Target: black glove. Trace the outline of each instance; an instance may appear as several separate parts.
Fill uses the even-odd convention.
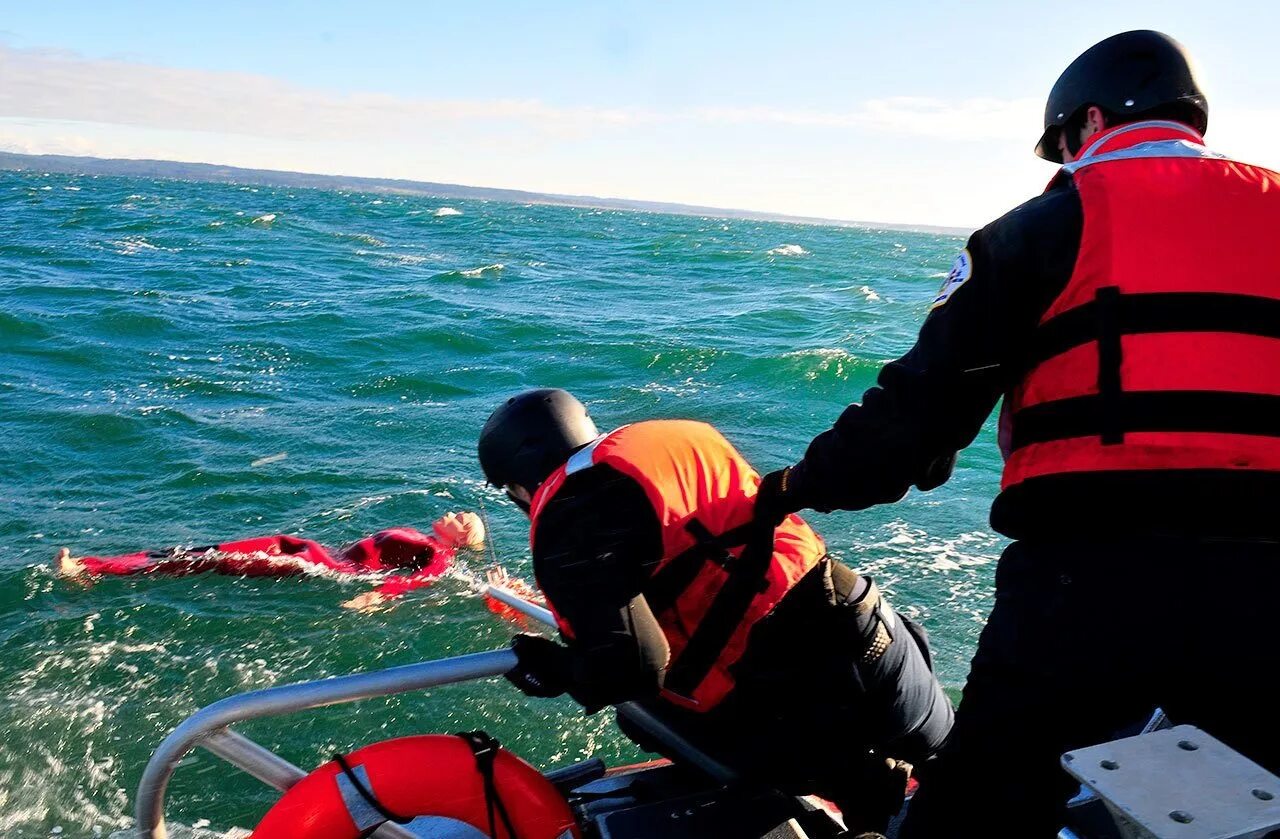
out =
[[[780,525],[787,515],[798,510],[802,507],[789,492],[789,480],[792,466],[766,474],[762,479],[758,489],[754,508],[755,518],[758,523],[773,527]]]
[[[957,459],[956,452],[937,458],[929,463],[920,477],[915,483],[916,487],[922,491],[928,491],[937,488],[949,480],[952,475]]]
[[[547,698],[559,696],[566,692],[571,682],[569,650],[556,642],[539,635],[518,634],[512,639],[511,646],[518,659],[517,665],[505,674],[505,678],[528,696]]]

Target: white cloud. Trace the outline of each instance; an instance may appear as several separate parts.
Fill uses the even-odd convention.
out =
[[[627,121],[628,114],[610,109],[554,108],[535,101],[500,100],[480,101],[415,100],[374,93],[339,95],[258,75],[160,67],[120,61],[87,59],[67,52],[17,49],[0,45],[0,115],[4,116],[145,126],[169,129],[318,140],[349,138],[389,132],[401,134],[429,131],[445,123],[476,122],[528,123],[559,132],[596,123],[615,124]]]
[[[709,107],[664,111],[636,108],[565,107],[534,100],[450,100],[406,98],[377,93],[335,94],[259,75],[159,67],[121,61],[89,59],[68,52],[11,48],[0,43],[0,116],[142,126],[180,130],[316,140],[346,140],[361,136],[412,137],[460,123],[516,124],[555,136],[572,137],[635,126],[674,123],[754,123],[790,126],[871,130],[928,137],[983,139],[1022,136],[1034,102],[975,99],[949,103],[931,99],[903,97],[871,100],[849,111],[828,111],[765,107],[731,108]]]
[[[0,148],[24,152],[156,158],[338,174],[389,177],[700,204],[839,218],[964,226],[981,224],[1038,192],[1053,171],[1029,152],[1040,125],[1039,100],[877,98],[839,109],[705,106],[667,110],[565,106],[533,100],[448,100],[395,96],[373,92],[341,94],[258,75],[160,67],[45,50],[17,49],[0,43]],[[1280,110],[1231,111],[1216,110],[1211,139],[1225,150],[1265,164],[1280,164],[1274,138],[1280,135]]]

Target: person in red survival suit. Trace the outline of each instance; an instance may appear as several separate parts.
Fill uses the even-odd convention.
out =
[[[431,583],[449,568],[458,548],[479,548],[486,537],[483,523],[475,513],[448,513],[434,522],[430,536],[408,527],[384,530],[351,544],[336,555],[315,541],[284,535],[258,537],[198,547],[177,547],[106,557],[72,557],[68,548],[62,548],[55,561],[59,574],[69,577],[148,574],[181,575],[208,572],[241,576],[287,576],[319,572],[347,575],[386,574],[376,588],[341,604],[346,608],[367,609]]]
[[[564,390],[542,389],[515,396],[493,412],[479,437],[479,458],[486,478],[529,514],[534,574],[557,620],[564,645],[536,635],[518,635],[512,644],[520,662],[506,677],[529,696],[556,696],[566,692],[589,710],[637,699],[708,754],[751,779],[795,794],[817,793],[839,803],[851,828],[880,830],[901,806],[907,766],[930,758],[948,734],[953,709],[932,672],[924,630],[892,609],[873,581],[828,556],[823,541],[798,515],[763,527],[753,519],[758,473],[710,424],[681,420],[645,420],[599,436],[583,405]],[[643,747],[660,751],[662,746],[636,737]]]
[[[1274,250],[1280,223],[1280,174],[1222,156],[1204,147],[1208,105],[1183,46],[1160,32],[1136,31],[1113,36],[1088,49],[1062,74],[1049,97],[1038,155],[1062,165],[1046,192],[973,234],[934,300],[914,348],[879,372],[878,383],[812,442],[797,465],[765,476],[757,499],[763,519],[806,508],[855,510],[900,499],[912,484],[934,487],[948,476],[954,453],[970,444],[1002,396],[999,440],[1006,467],[990,516],[993,528],[1014,539],[996,569],[996,601],[977,648],[951,740],[925,777],[904,828],[906,836],[1056,836],[1073,783],[1058,765],[1061,752],[1109,740],[1160,705],[1174,721],[1197,725],[1273,771],[1280,767],[1280,729],[1267,676],[1280,670],[1280,626],[1273,614],[1280,567],[1280,266]]]

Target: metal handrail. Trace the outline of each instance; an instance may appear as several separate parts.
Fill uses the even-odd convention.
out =
[[[306,776],[307,772],[228,727],[235,723],[352,701],[497,676],[512,670],[518,660],[509,648],[302,683],[272,687],[228,697],[200,709],[171,732],[152,755],[139,784],[135,812],[139,839],[168,839],[164,815],[164,802],[167,786],[181,758],[199,746],[283,792]],[[618,713],[682,759],[722,784],[736,780],[735,772],[700,751],[644,707],[630,701],[617,706]],[[481,591],[547,625],[555,626],[554,617],[548,609],[492,584]],[[385,839],[412,839],[413,834],[396,824],[387,823],[374,834]]]
[[[500,675],[516,665],[515,655],[509,648],[309,682],[273,687],[225,698],[199,710],[177,727],[159,746],[149,762],[140,781],[135,813],[139,835],[143,839],[168,839],[163,810],[166,787],[180,759],[199,745],[243,768],[238,752],[254,750],[254,775],[283,791],[300,779],[302,771],[257,744],[227,729],[231,724],[257,718],[273,716],[330,705]],[[411,836],[406,831],[394,835]]]

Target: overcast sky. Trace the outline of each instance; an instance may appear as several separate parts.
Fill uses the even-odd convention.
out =
[[[606,3],[474,2],[249,3],[24,3],[0,16],[0,149],[20,152],[154,158],[691,203],[847,219],[977,227],[1039,191],[1055,170],[1031,154],[1048,88],[1075,55],[1104,36],[1132,28],[1161,28],[1183,41],[1199,56],[1211,97],[1210,146],[1280,168],[1280,67],[1272,34],[1280,29],[1280,2],[973,2]]]

